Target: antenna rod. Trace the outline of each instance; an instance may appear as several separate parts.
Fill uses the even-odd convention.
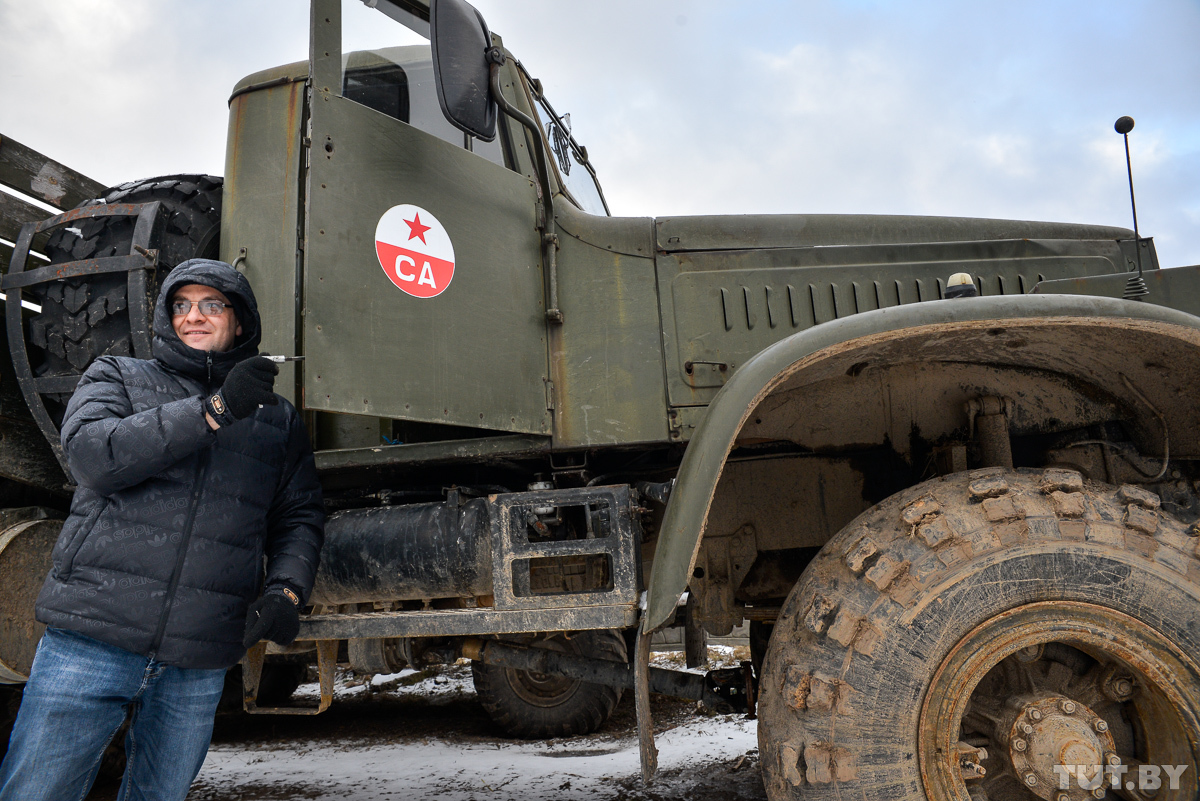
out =
[[[1130,116],[1123,116],[1116,121],[1114,127],[1117,132],[1123,135],[1124,142],[1133,221],[1135,232],[1135,251],[1137,259],[1139,278],[1142,277],[1141,243],[1136,212],[1136,205],[1132,175],[1128,137],[1128,133],[1134,128],[1135,122]]]
[[[1133,164],[1129,164],[1129,132],[1133,130],[1133,116],[1124,116],[1113,126],[1126,140],[1126,169],[1129,174],[1129,205],[1133,207],[1133,234],[1134,238],[1133,251],[1138,257],[1138,275],[1129,277],[1126,282],[1126,289],[1123,296],[1125,300],[1140,300],[1151,292],[1147,286],[1145,279],[1141,277],[1141,235],[1138,230],[1138,202],[1133,197]]]

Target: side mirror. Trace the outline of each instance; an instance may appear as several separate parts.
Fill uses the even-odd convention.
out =
[[[454,126],[483,141],[492,141],[496,134],[497,107],[489,92],[489,64],[485,53],[492,45],[486,23],[477,10],[464,0],[432,0],[430,4],[430,18],[433,66],[438,99],[444,116]]]

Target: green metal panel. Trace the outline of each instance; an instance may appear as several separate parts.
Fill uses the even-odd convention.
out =
[[[1133,231],[1118,227],[1046,222],[947,217],[884,215],[815,214],[811,215],[740,215],[661,218],[656,221],[658,249],[670,252],[682,250],[726,250],[748,248],[776,248],[1021,239],[1081,239],[1100,240],[1133,239]]]
[[[1140,302],[1170,307],[1200,317],[1200,264],[1188,267],[1182,267],[1148,271],[1144,272],[1144,279],[1149,292]],[[1040,283],[1035,290],[1038,294],[1071,294],[1122,297],[1131,273],[1107,275],[1051,280]]]
[[[546,402],[546,350],[543,293],[533,184],[526,178],[399,121],[322,90],[319,82],[313,112],[308,234],[304,288],[305,400],[308,408],[530,433],[550,433],[551,421]],[[417,298],[403,292],[386,275],[376,255],[375,228],[385,211],[404,203],[423,208],[443,225],[454,247],[454,279],[434,298]]]
[[[855,340],[887,332],[919,332],[924,326],[937,329],[945,342],[954,343],[949,327],[1026,323],[1042,325],[1054,320],[1066,326],[1072,318],[1080,318],[1080,324],[1103,324],[1110,320],[1116,332],[1139,326],[1194,343],[1200,340],[1200,318],[1152,304],[1106,298],[1063,295],[1028,295],[961,299],[882,309],[852,316],[804,330],[765,349],[746,362],[714,398],[688,446],[660,530],[648,591],[648,609],[642,627],[649,633],[673,614],[677,601],[686,586],[705,527],[713,495],[727,456],[746,419],[767,394],[789,377],[807,357]],[[1064,363],[1081,357],[1064,350]],[[1103,362],[1104,353],[1098,353],[1093,360]]]
[[[647,218],[607,218],[582,213],[560,195],[555,201],[559,239],[559,304],[565,320],[551,332],[551,366],[556,408],[555,446],[565,448],[605,444],[666,441],[668,435],[654,267],[652,221]]]
[[[368,447],[323,450],[316,453],[317,470],[324,472],[357,468],[403,465],[407,466],[462,461],[520,457],[546,453],[549,449],[549,440],[544,437],[517,434],[484,438]]]
[[[300,220],[300,195],[299,180],[304,90],[303,82],[291,82],[238,95],[231,101],[223,197],[220,253],[222,260],[233,263],[244,246],[247,255],[240,265],[255,291],[263,326],[262,350],[275,354],[297,353],[296,318],[297,237]],[[275,390],[295,403],[295,362],[282,364]]]
[[[723,385],[752,356],[777,341],[809,327],[875,309],[941,299],[947,277],[959,271],[973,274],[981,295],[1025,294],[1042,279],[1113,273],[1121,269],[1126,256],[1117,240],[1021,240],[967,241],[845,245],[675,252],[660,254],[657,262],[669,398],[672,406],[708,404]],[[919,230],[892,230],[870,218],[836,218],[832,233],[849,235],[856,223],[858,240],[875,240],[888,235],[902,238],[936,234],[938,218],[914,218],[926,226]],[[942,220],[958,236],[971,236],[964,222],[981,223],[975,234],[1014,232],[991,221]],[[779,237],[768,224],[761,235],[770,242]],[[1030,225],[1065,233],[1069,226]],[[743,231],[742,243],[756,240],[751,231]],[[1090,227],[1074,226],[1087,234],[1096,233]],[[817,235],[815,226],[797,232]]]

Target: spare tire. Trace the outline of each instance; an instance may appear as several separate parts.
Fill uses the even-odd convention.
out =
[[[36,377],[81,375],[99,355],[133,355],[128,310],[127,277],[124,273],[103,273],[30,287],[30,299],[41,305],[41,312],[29,319],[27,337],[31,367]],[[189,258],[218,258],[222,178],[204,175],[174,175],[127,183],[104,191],[102,198],[86,201],[81,207],[107,203],[135,204],[160,201],[158,235],[151,245],[159,250],[158,269],[146,277],[148,301],[153,304],[161,278],[173,267]],[[50,237],[45,248],[52,264],[130,254],[136,218],[117,216],[86,219],[73,226],[58,228]],[[46,396],[51,417],[58,425],[69,394]]]

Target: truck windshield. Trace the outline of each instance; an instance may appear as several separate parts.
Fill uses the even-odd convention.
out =
[[[588,160],[586,149],[577,144],[570,134],[570,114],[558,115],[540,90],[540,83],[525,73],[533,93],[535,106],[560,177],[560,183],[568,196],[583,210],[593,215],[608,216],[609,211],[601,189],[595,175],[594,169]]]

